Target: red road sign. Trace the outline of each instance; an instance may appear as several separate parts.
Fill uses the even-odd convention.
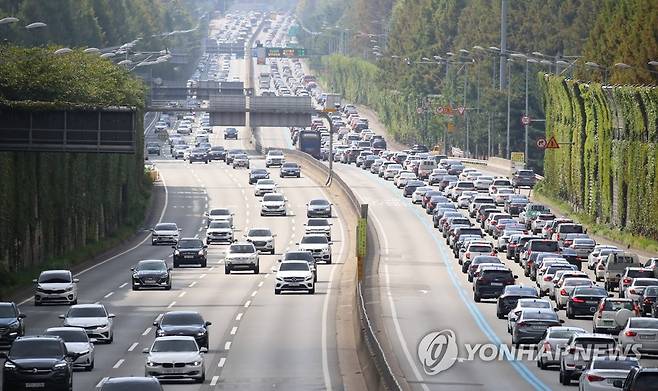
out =
[[[521,123],[524,125],[529,125],[531,122],[531,118],[528,116],[523,115],[521,119]]]
[[[546,145],[546,149],[560,149],[559,144],[553,135],[548,141]]]
[[[465,111],[465,107],[461,107],[461,106],[457,108],[458,111],[460,115],[463,115]]]
[[[419,108],[421,107],[417,108],[417,112],[418,114],[422,114],[423,112],[423,108]]]
[[[537,139],[536,144],[536,146],[540,149],[545,149],[547,145],[547,141],[544,137]]]

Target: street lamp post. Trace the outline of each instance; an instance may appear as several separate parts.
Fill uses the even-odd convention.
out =
[[[507,82],[507,110],[506,133],[506,158],[510,160],[510,119],[511,97],[511,82]],[[508,76],[511,76],[511,64],[513,61],[510,57],[507,60],[507,72]],[[511,81],[511,77],[509,77],[509,81]]]

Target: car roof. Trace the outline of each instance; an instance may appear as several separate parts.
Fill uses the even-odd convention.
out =
[[[70,309],[77,308],[101,308],[105,309],[105,307],[102,303],[94,304],[96,303],[91,303],[89,304],[76,304],[69,307]]]
[[[67,331],[76,331],[81,332],[86,334],[86,333],[85,329],[81,327],[65,326],[60,326],[58,327],[50,327],[46,329],[46,333],[50,332]]]
[[[103,384],[120,384],[135,385],[135,383],[142,384],[146,384],[151,383],[160,384],[156,378],[152,377],[117,377],[113,378],[108,378]]]
[[[196,339],[192,336],[186,336],[180,335],[176,335],[174,336],[166,336],[156,337],[154,341],[155,342],[159,341],[160,340],[186,340],[193,341]]]

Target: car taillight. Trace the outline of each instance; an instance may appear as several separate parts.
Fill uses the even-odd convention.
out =
[[[471,254],[469,253],[471,252],[466,252],[465,255],[466,258],[470,259]]]
[[[544,342],[543,347],[545,352],[550,352],[552,349],[550,343],[546,342]]]
[[[519,322],[518,321],[517,326],[522,327],[524,327],[528,324],[525,322]]]
[[[591,382],[595,382],[607,380],[605,378],[597,375],[592,374],[588,374],[587,376],[587,380]]]
[[[570,246],[572,243],[572,241],[570,240],[565,240],[564,242],[564,246]]]
[[[626,284],[630,284],[631,282],[631,278],[626,277],[623,279],[623,283]]]
[[[605,268],[605,266],[601,263],[599,263],[598,268],[597,266],[598,270],[604,270]]]
[[[497,221],[493,220],[492,222],[491,220],[491,225],[496,225],[497,223]]]
[[[568,351],[569,353],[570,354],[575,354],[576,350],[576,348],[575,347],[571,347],[571,349],[570,347]]]
[[[637,336],[637,333],[633,331],[627,330],[624,334],[629,337],[633,337]]]
[[[560,295],[564,296],[568,295],[568,294],[565,289],[561,289],[560,294]]]
[[[572,301],[576,303],[584,303],[585,301],[584,299],[576,297],[572,298]]]
[[[649,299],[651,298],[645,298],[644,301],[645,304],[650,304],[653,302]]]
[[[629,288],[629,293],[636,294],[637,294],[636,290],[632,288],[630,290]]]
[[[548,275],[546,276],[544,276],[543,280],[546,281],[550,281],[554,278],[552,276]]]
[[[496,256],[498,254],[494,251],[493,251],[489,254],[492,256]]]

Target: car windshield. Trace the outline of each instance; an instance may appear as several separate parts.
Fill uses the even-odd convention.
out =
[[[272,236],[272,232],[268,229],[250,229],[247,236],[254,236],[259,237],[268,236]]]
[[[587,286],[592,285],[593,282],[591,280],[578,278],[568,278],[563,281],[563,286]]]
[[[655,390],[656,386],[658,383],[658,372],[642,372],[638,377],[632,387],[632,391],[650,391]]]
[[[620,370],[630,370],[631,368],[639,366],[639,364],[637,360],[613,357],[609,359],[608,358],[602,359],[595,359],[592,364],[592,369]]]
[[[558,316],[555,312],[543,311],[526,311],[523,315],[524,320],[545,320],[558,321]]]
[[[529,296],[537,296],[537,290],[531,287],[519,287],[513,286],[515,287],[508,287],[507,292],[514,295]]]
[[[568,339],[575,334],[584,332],[584,330],[564,329],[557,329],[555,330],[551,330],[550,334],[550,338],[557,339]]]
[[[266,201],[270,202],[271,201],[284,201],[284,197],[282,195],[276,194],[268,194],[264,196],[263,200]]]
[[[551,303],[547,301],[543,300],[520,300],[519,303],[520,307],[525,308],[551,308]]]
[[[629,277],[633,278],[640,277],[645,277],[649,278],[653,277],[653,270],[633,269],[629,269],[627,272],[626,276]]]
[[[151,348],[151,352],[194,352],[199,351],[196,342],[192,339],[185,339],[166,339],[156,340]]]
[[[298,167],[297,163],[284,163],[282,167],[285,168],[296,168]]]
[[[41,283],[71,283],[71,277],[70,273],[66,272],[45,272],[40,275],[38,282]]]
[[[298,262],[282,262],[279,269],[281,271],[308,271],[309,269],[308,263]]]
[[[615,343],[614,339],[610,338],[582,337],[584,338],[576,338],[575,345],[587,348],[597,348],[614,347]]]
[[[263,169],[255,169],[253,170],[252,171],[252,175],[263,175],[267,174],[267,171]]]
[[[558,252],[559,248],[558,242],[554,241],[541,241],[533,240],[531,244],[532,251],[535,252],[535,251],[540,252]]]
[[[621,309],[626,309],[631,311],[634,310],[634,303],[629,300],[608,300],[604,301],[603,311],[611,311],[615,312]]]
[[[200,314],[196,313],[167,313],[162,317],[161,321],[161,325],[179,326],[188,325],[195,325],[199,326],[204,324],[203,319]]]
[[[503,263],[497,257],[491,256],[479,256],[474,258],[472,262],[474,266],[476,264],[489,263]]]
[[[488,245],[483,245],[477,244],[479,245],[471,245],[468,249],[468,251],[473,252],[491,252],[492,250],[492,246]]]
[[[63,357],[65,353],[60,342],[56,340],[48,339],[36,339],[16,341],[13,343],[9,352],[9,357],[13,359],[28,358],[59,358]]]
[[[302,238],[301,243],[306,244],[324,244],[328,243],[326,236],[306,236]]]
[[[162,261],[143,261],[139,262],[136,269],[139,270],[166,270],[167,268],[164,262]]]
[[[308,226],[329,226],[329,224],[327,220],[325,219],[309,219],[307,223]]]
[[[215,209],[210,212],[211,217],[212,216],[222,216],[229,215],[230,213],[230,211],[226,209]]]
[[[511,271],[504,269],[500,269],[502,270],[484,270],[484,275],[485,273],[487,278],[495,278],[493,279],[499,278],[497,279],[504,278],[512,278],[512,274]]]
[[[607,292],[604,288],[599,288],[579,287],[574,290],[573,294],[574,296],[578,295],[583,296],[596,296],[607,297],[608,293]]]
[[[264,185],[273,185],[275,184],[274,180],[268,179],[260,179],[259,181],[258,179],[257,185],[261,186]]]
[[[211,150],[212,151],[220,152],[224,151],[224,147],[218,146],[214,146],[216,147],[212,147]]]
[[[3,303],[1,304],[0,305],[0,318],[13,318],[17,315],[13,305],[9,303]]]
[[[635,279],[632,285],[635,286],[649,286],[658,285],[658,280],[654,279]]]
[[[644,296],[654,296],[658,295],[658,286],[648,286],[645,290],[644,292]]]
[[[183,239],[178,242],[178,247],[182,249],[193,248],[199,248],[203,247],[203,241],[199,239]]]
[[[80,343],[89,342],[88,336],[84,330],[80,329],[81,330],[71,329],[70,330],[64,329],[58,329],[56,330],[51,330],[46,332],[46,335],[52,335],[61,337],[65,342],[74,343]]]
[[[652,329],[658,329],[658,319],[652,318],[633,318],[629,320],[629,328]]]
[[[253,245],[249,244],[234,244],[230,246],[229,251],[229,252],[234,253],[253,253],[254,249]]]
[[[231,226],[229,222],[221,221],[210,222],[209,228],[231,228]]]
[[[107,317],[106,312],[104,308],[99,306],[95,306],[91,307],[74,307],[69,310],[67,317],[72,318],[97,317]]]
[[[160,231],[175,231],[178,229],[176,224],[171,224],[167,223],[165,224],[160,224],[156,225],[154,229]]]
[[[321,199],[314,199],[316,200],[311,200],[309,204],[311,205],[320,206],[324,206],[329,205],[329,202],[327,200]]]

